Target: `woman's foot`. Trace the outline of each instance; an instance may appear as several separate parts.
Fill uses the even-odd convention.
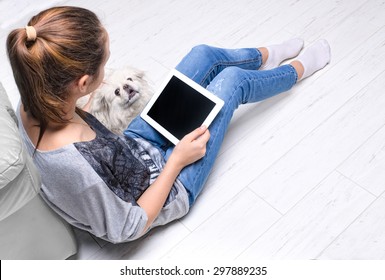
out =
[[[267,70],[275,68],[279,66],[283,61],[297,56],[303,47],[304,41],[300,38],[295,38],[285,41],[280,44],[268,46],[260,49],[262,53],[263,60],[264,62],[260,69],[261,70]]]
[[[326,40],[322,39],[315,42],[314,44],[307,48],[293,61],[291,63],[297,71],[298,75],[298,80],[300,80],[309,77],[317,71],[323,68],[330,62],[331,56],[331,52],[329,43]]]

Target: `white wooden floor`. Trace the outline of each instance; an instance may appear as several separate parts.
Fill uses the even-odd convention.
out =
[[[93,238],[87,233],[77,231],[79,242],[78,259],[216,259],[385,259],[385,34],[385,0],[237,0],[183,0],[177,1],[167,0],[151,1],[147,0],[111,1],[100,0],[64,1],[28,0],[20,1],[0,0],[0,78],[15,105],[18,99],[4,47],[6,36],[11,28],[25,26],[28,18],[37,11],[54,4],[79,5],[92,9],[99,15],[110,34],[112,56],[107,66],[115,69],[129,64],[145,70],[156,86],[162,79],[194,45],[202,43],[231,48],[260,46],[279,42],[295,36],[303,37],[307,45],[320,38],[326,38],[332,46],[332,63],[322,71],[299,84],[291,92],[260,103],[243,107],[235,115],[214,170],[197,204],[185,218],[172,224],[153,231],[146,237],[133,243],[114,245]]]

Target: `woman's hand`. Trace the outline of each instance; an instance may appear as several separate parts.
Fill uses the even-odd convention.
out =
[[[206,145],[210,138],[210,133],[206,126],[202,126],[196,129],[182,138],[180,142],[176,145],[168,161],[172,161],[178,168],[182,169],[186,166],[200,159],[205,155],[206,151]]]

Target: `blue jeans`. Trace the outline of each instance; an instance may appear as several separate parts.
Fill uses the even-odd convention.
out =
[[[263,61],[260,51],[254,48],[244,49],[222,49],[204,45],[200,45],[193,48],[175,68],[225,101],[225,105],[209,127],[211,137],[207,144],[206,155],[201,159],[183,169],[178,177],[185,187],[189,195],[190,207],[194,204],[204,185],[212,168],[217,155],[234,112],[241,104],[257,102],[288,90],[297,82],[297,73],[291,65],[286,65],[270,70],[258,71]],[[130,124],[124,134],[134,138],[140,137],[148,141],[160,150],[166,161],[175,147],[166,139],[138,116]]]

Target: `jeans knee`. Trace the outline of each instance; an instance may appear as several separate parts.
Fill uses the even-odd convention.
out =
[[[214,53],[214,47],[209,46],[209,45],[202,44],[194,46],[189,53],[194,56],[196,58],[206,59],[212,57]]]
[[[207,89],[214,94],[219,97],[227,103],[227,99],[232,98],[233,94],[238,91],[236,90],[242,82],[243,78],[242,74],[243,70],[241,68],[232,66],[226,68],[214,78],[214,80],[208,85]]]

